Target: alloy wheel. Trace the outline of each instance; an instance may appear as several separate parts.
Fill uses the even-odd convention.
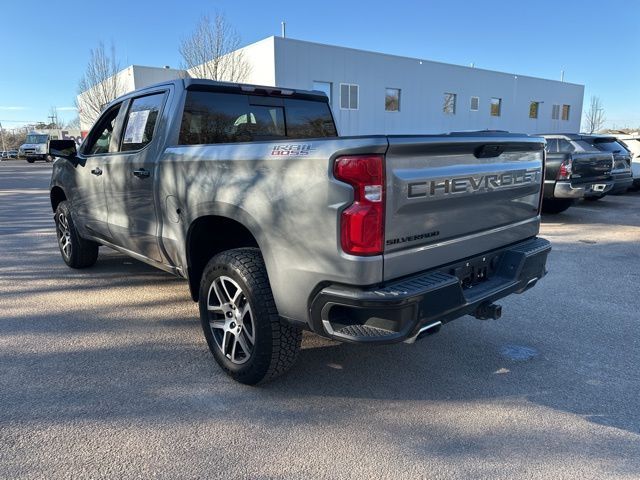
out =
[[[67,259],[71,257],[71,251],[72,247],[71,242],[71,232],[69,226],[68,220],[64,213],[59,213],[57,217],[57,234],[59,246],[62,253]]]
[[[221,276],[214,279],[209,290],[207,304],[207,309],[209,313],[209,324],[216,344],[225,357],[235,364],[240,365],[246,363],[250,358],[254,348],[255,340],[255,324],[250,304],[246,295],[236,281],[226,276]]]

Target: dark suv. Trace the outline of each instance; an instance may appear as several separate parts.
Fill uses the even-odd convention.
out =
[[[576,134],[548,134],[542,136],[547,140],[546,151],[547,151],[544,190],[542,209],[544,213],[560,213],[569,208],[579,198],[599,199],[613,189],[615,184],[612,174],[614,167],[613,154],[596,149],[591,143],[584,140],[582,135]]]
[[[632,154],[626,147],[613,136],[601,135],[581,135],[583,141],[588,143],[593,147],[599,151],[611,153],[614,159],[614,168],[612,171],[612,176],[615,184],[609,193],[614,194],[626,192],[633,184],[633,176],[631,168],[631,164]]]

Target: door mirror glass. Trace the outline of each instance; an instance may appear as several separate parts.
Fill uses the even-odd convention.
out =
[[[49,145],[49,153],[51,156],[63,158],[70,160],[77,158],[77,149],[76,144],[74,140],[50,140]]]

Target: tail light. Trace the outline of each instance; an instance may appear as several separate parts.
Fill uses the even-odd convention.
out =
[[[566,158],[568,159],[563,160],[560,166],[557,176],[557,180],[568,180],[570,177],[572,173],[572,162],[570,158]]]
[[[334,165],[334,174],[335,178],[351,185],[354,189],[354,202],[342,212],[341,219],[340,235],[342,248],[345,253],[364,256],[381,254],[383,252],[385,195],[384,186],[384,165],[383,156],[377,155],[370,155],[366,156],[345,156],[337,158]]]
[[[546,158],[547,154],[546,149],[542,149],[542,168],[541,175],[540,190],[539,201],[537,211],[537,215],[541,215],[542,211],[542,207],[544,195],[544,188],[546,176],[546,168],[547,160]]]

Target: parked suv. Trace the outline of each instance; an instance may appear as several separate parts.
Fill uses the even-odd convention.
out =
[[[633,186],[640,189],[640,136],[636,135],[616,134],[615,137],[619,143],[625,146],[631,155],[631,166],[633,177]]]
[[[612,153],[602,152],[589,143],[583,140],[581,135],[575,134],[545,134],[547,155],[542,210],[546,213],[560,213],[568,209],[579,198],[600,198],[613,189],[614,183],[612,173],[614,162]]]
[[[582,139],[587,142],[599,151],[612,153],[614,160],[614,168],[612,171],[612,176],[615,184],[609,193],[614,194],[624,193],[633,185],[633,176],[631,168],[631,162],[632,154],[626,147],[613,136],[609,135],[583,135]]]

